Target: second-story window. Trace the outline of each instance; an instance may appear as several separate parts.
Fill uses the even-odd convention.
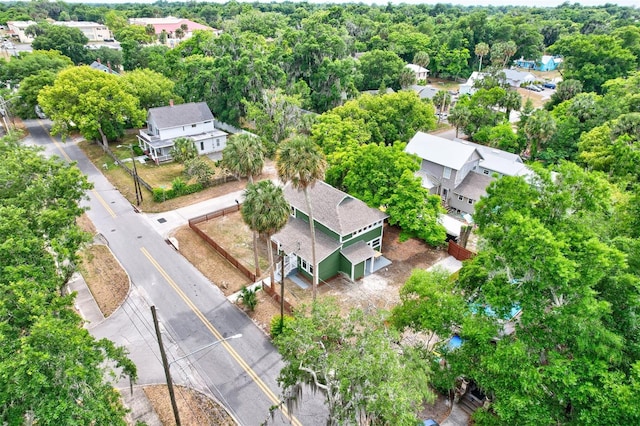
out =
[[[444,167],[443,174],[443,178],[448,179],[450,179],[451,175],[451,168],[447,167]]]

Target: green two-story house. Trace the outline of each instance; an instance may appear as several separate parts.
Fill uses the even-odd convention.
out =
[[[384,220],[389,216],[376,209],[368,207],[365,203],[319,180],[314,186],[308,189],[314,219],[316,243],[316,257],[319,279],[325,281],[341,273],[353,281],[362,277],[368,272],[373,272],[374,259],[381,253]],[[288,183],[284,188],[284,194],[291,207],[290,217],[286,226],[271,238],[276,247],[285,257],[285,276],[295,268],[310,279],[313,273],[312,253],[308,211],[303,191],[296,190]]]

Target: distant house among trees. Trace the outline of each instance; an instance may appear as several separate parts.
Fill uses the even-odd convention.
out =
[[[475,209],[475,203],[486,194],[486,189],[495,176],[519,176],[532,174],[518,155],[497,149],[461,140],[451,140],[418,131],[405,148],[405,152],[417,155],[421,160],[421,169],[415,173],[422,179],[422,186],[427,189],[433,194],[440,195],[445,205],[456,212],[473,214]]]
[[[223,31],[186,19],[169,16],[164,18],[130,18],[129,23],[133,25],[152,26],[158,39],[163,39],[165,44],[172,47],[182,40],[192,37],[194,31],[198,30],[207,31],[211,31],[218,35]],[[163,33],[166,37],[160,37]]]
[[[103,41],[112,39],[113,37],[112,33],[106,25],[87,21],[54,21],[50,24],[69,27],[78,29],[86,36],[89,41]],[[32,34],[25,34],[25,30],[30,26],[38,24],[34,21],[8,21],[7,24],[8,34],[13,38],[17,38],[20,43],[32,43],[35,38]]]
[[[429,70],[419,65],[415,64],[407,64],[405,67],[415,73],[416,79],[417,82],[424,81],[426,81],[428,76]]]
[[[181,138],[188,138],[192,140],[200,155],[222,151],[226,145],[227,133],[215,127],[213,114],[205,102],[174,105],[172,101],[169,106],[148,109],[147,120],[147,128],[139,130],[138,139],[140,148],[153,160],[157,163],[172,160],[171,151],[175,140]]]
[[[541,59],[537,61],[531,60],[526,60],[523,58],[516,60],[515,63],[518,67],[540,71],[552,71],[557,69],[559,65],[563,62],[563,59],[557,56],[543,55]]]
[[[532,73],[520,71],[513,69],[503,69],[499,72],[504,74],[505,80],[504,82],[510,86],[516,88],[520,87],[524,84],[536,82],[536,78]],[[468,94],[472,95],[476,90],[475,83],[478,81],[483,79],[487,74],[483,72],[473,72],[465,84],[460,85],[459,92],[460,95]]]

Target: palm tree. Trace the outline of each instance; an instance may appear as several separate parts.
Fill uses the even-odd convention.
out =
[[[222,155],[221,165],[232,173],[237,176],[247,176],[249,183],[253,183],[253,177],[260,174],[264,165],[265,151],[261,140],[257,137],[243,133],[232,136],[223,150]]]
[[[237,176],[247,176],[249,184],[253,184],[253,177],[261,173],[264,163],[264,148],[260,139],[254,136],[245,133],[232,136],[223,150],[223,157],[221,161],[222,166]],[[254,230],[255,226],[249,225],[253,232],[254,260],[256,271],[256,277],[260,276],[261,272],[259,264],[257,247],[258,239],[258,233]]]
[[[398,79],[399,79],[399,83],[402,89],[405,90],[410,86],[414,84],[416,84],[416,74],[410,69],[405,67],[400,71]]]
[[[502,100],[500,106],[505,108],[506,115],[506,119],[509,120],[510,114],[512,110],[519,111],[522,106],[522,97],[518,91],[512,90],[507,90],[505,96]]]
[[[535,161],[540,149],[545,143],[549,141],[556,131],[556,123],[551,113],[543,109],[538,109],[531,114],[528,118],[524,126],[524,130],[529,146],[530,158]]]
[[[284,196],[282,188],[276,185],[270,180],[265,180],[257,183],[248,185],[244,192],[244,202],[241,209],[241,213],[244,221],[253,231],[266,236],[267,240],[267,246],[270,269],[271,286],[274,286],[274,277],[273,268],[274,264],[272,244],[270,240],[271,236],[280,230],[286,225],[289,215],[289,205]],[[257,251],[255,245],[253,249]]]
[[[313,285],[313,302],[316,298],[318,280],[318,266],[316,263],[316,248],[314,224],[311,202],[308,192],[308,188],[313,186],[317,180],[323,180],[326,167],[326,161],[321,150],[312,140],[305,136],[297,135],[281,144],[280,148],[277,154],[276,165],[279,178],[285,183],[290,182],[293,188],[304,191],[305,199],[307,206],[312,245]]]
[[[482,43],[478,43],[475,47],[475,53],[479,58],[479,73],[481,70],[483,57],[489,53],[490,49],[488,44],[487,43],[481,42]]]
[[[430,58],[428,53],[423,51],[419,51],[417,52],[416,52],[413,59],[413,63],[422,67],[425,68],[429,65],[430,61]]]
[[[171,148],[170,153],[174,161],[184,164],[185,162],[198,156],[198,151],[194,143],[193,139],[185,137],[180,137],[174,140],[174,146]]]
[[[471,113],[468,107],[459,103],[451,109],[448,118],[449,123],[454,125],[456,129],[456,138],[458,138],[460,128],[464,128],[469,122],[469,117]]]

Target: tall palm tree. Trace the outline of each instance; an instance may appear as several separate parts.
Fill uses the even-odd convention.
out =
[[[540,109],[533,112],[524,125],[524,132],[529,145],[530,158],[534,160],[537,158],[540,148],[552,138],[556,130],[556,123],[550,112],[543,109]]]
[[[429,65],[430,61],[430,58],[428,53],[423,51],[419,51],[417,52],[416,52],[413,59],[413,63],[422,67],[425,68]]]
[[[326,161],[321,150],[312,140],[305,136],[301,135],[297,135],[281,144],[279,151],[277,152],[276,165],[279,178],[285,183],[290,182],[293,187],[304,192],[306,202],[307,206],[312,245],[313,285],[313,299],[315,302],[318,283],[318,266],[316,262],[316,246],[313,213],[309,195],[308,188],[313,186],[317,180],[323,180],[326,167]]]
[[[490,49],[488,44],[483,42],[479,42],[475,47],[475,53],[479,58],[479,72],[481,71],[483,58],[489,53]]]
[[[253,178],[261,173],[264,166],[265,158],[265,151],[261,140],[257,137],[244,133],[234,135],[230,138],[222,152],[221,166],[237,176],[247,176],[249,183],[253,183]]]
[[[247,176],[249,184],[253,184],[253,178],[262,172],[264,164],[264,148],[260,139],[251,135],[242,133],[232,136],[223,150],[223,157],[220,164],[237,176]],[[249,225],[253,232],[254,260],[256,271],[256,277],[260,276],[261,272],[259,264],[257,247],[258,241],[258,233],[254,230],[255,226]]]
[[[270,240],[271,236],[280,230],[286,225],[289,215],[289,205],[284,196],[282,188],[276,185],[270,180],[265,180],[257,183],[248,185],[244,192],[244,202],[241,209],[241,213],[244,221],[252,230],[266,236],[267,240],[267,246],[270,269],[271,286],[274,286],[274,276],[273,269],[274,263],[272,245]]]

